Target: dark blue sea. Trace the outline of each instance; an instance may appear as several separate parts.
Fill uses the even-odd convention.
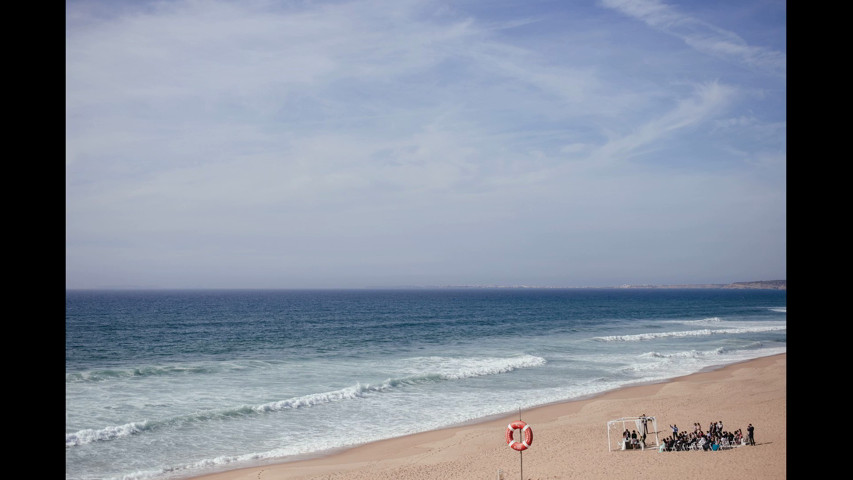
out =
[[[637,383],[660,381],[710,368],[786,352],[786,290],[687,289],[494,289],[379,290],[173,291],[66,291],[66,480],[172,479],[269,462],[302,458],[360,444],[517,412],[536,406],[589,396]]]

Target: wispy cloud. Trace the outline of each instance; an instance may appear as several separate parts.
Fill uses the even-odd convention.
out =
[[[678,130],[696,126],[711,118],[725,108],[736,94],[736,89],[715,82],[697,86],[695,96],[681,99],[669,110],[643,124],[637,125],[634,131],[610,140],[595,150],[592,156],[593,160],[610,162],[624,160],[639,152],[647,152],[654,147],[655,143],[675,134]]]
[[[721,58],[738,62],[755,69],[783,75],[786,73],[786,56],[783,52],[762,46],[750,45],[738,34],[681,12],[679,8],[657,0],[599,0],[602,5],[638,19],[660,31],[680,38],[687,44],[698,51]]]

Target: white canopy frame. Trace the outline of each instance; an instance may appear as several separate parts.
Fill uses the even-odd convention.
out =
[[[619,443],[623,441],[623,433],[625,429],[633,429],[637,431],[638,435],[642,435],[643,419],[647,421],[648,433],[645,442],[645,448],[650,446],[659,447],[658,429],[655,416],[645,416],[643,417],[624,417],[608,421],[607,423],[608,451],[612,451],[615,446],[617,450],[621,450]],[[618,434],[611,436],[611,432],[614,428],[618,428]],[[650,443],[654,437],[654,444]]]

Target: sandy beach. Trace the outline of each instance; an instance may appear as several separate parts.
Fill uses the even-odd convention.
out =
[[[521,419],[530,425],[534,432],[533,445],[522,453],[508,448],[505,439],[506,424],[519,418],[518,414],[481,422],[367,444],[318,458],[246,468],[196,477],[195,480],[276,480],[341,479],[356,480],[497,479],[508,480],[583,479],[652,478],[659,480],[712,477],[717,478],[783,479],[787,476],[786,401],[786,354],[780,354],[674,379],[668,382],[629,387],[587,399],[554,404],[520,412]],[[670,424],[691,431],[697,421],[705,431],[711,421],[722,420],[725,430],[746,429],[749,423],[754,424],[756,445],[716,451],[658,452],[656,448],[621,451],[608,449],[607,422],[619,418],[643,415],[656,416],[659,441],[672,434]]]

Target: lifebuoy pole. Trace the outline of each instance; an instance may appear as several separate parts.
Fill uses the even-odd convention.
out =
[[[532,445],[533,441],[533,432],[530,426],[525,422],[520,419],[508,424],[506,429],[505,438],[507,444],[510,448],[519,452],[520,454],[520,468],[521,480],[523,480],[523,457],[521,453]],[[515,431],[519,429],[519,441],[515,441]]]
[[[523,480],[523,451],[521,451],[519,452],[520,456],[520,480]]]
[[[523,450],[521,450],[520,452],[519,450],[520,460],[520,480],[523,480]],[[519,415],[519,421],[521,421],[520,406],[518,411]],[[523,437],[523,431],[520,431],[519,434],[522,439]]]
[[[520,480],[523,480],[523,451],[519,451],[520,459]],[[519,421],[521,421],[520,406],[519,408]],[[519,431],[520,438],[523,434],[523,431]]]

